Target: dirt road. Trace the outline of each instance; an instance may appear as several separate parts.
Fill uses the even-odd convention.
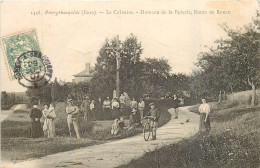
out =
[[[157,140],[153,141],[144,141],[143,134],[128,138],[104,144],[92,146],[76,150],[51,155],[38,159],[33,160],[29,160],[17,163],[2,163],[2,167],[23,168],[30,168],[28,167],[37,168],[65,167],[82,168],[107,168],[116,167],[127,163],[133,159],[140,157],[146,153],[162,147],[163,146],[178,142],[184,138],[187,138],[194,135],[198,132],[199,118],[197,114],[192,113],[188,111],[188,107],[180,108],[179,119],[173,119],[174,115],[173,109],[169,109],[169,111],[172,115],[172,118],[169,123],[168,123],[157,130]],[[191,121],[186,122],[187,118]]]

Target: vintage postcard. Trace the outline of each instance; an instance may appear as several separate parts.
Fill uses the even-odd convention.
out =
[[[191,168],[229,167],[258,168],[260,164],[260,135],[259,131],[260,107],[260,0],[223,0],[219,1],[205,0],[194,1],[190,0],[151,1],[89,1],[0,1],[1,101],[1,168],[55,168],[59,167],[80,168],[112,168],[116,167],[155,168]]]

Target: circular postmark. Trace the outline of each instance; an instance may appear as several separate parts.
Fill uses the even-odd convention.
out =
[[[37,51],[29,51],[22,54],[22,55],[18,57],[15,63],[14,72],[14,76],[18,81],[18,83],[27,88],[36,89],[48,84],[52,76],[53,70],[52,71],[52,66],[49,60],[46,56],[42,56],[41,52]]]

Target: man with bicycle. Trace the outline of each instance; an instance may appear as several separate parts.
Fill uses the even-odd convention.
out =
[[[154,103],[153,102],[149,104],[150,108],[151,108],[147,115],[145,116],[151,116],[153,120],[151,124],[152,124],[153,130],[153,135],[152,139],[155,140],[156,140],[156,132],[158,125],[158,120],[160,116],[160,113],[157,108],[156,108]]]

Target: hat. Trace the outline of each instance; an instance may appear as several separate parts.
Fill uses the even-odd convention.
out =
[[[68,99],[67,102],[70,103],[68,102],[73,102],[73,100],[72,99]]]
[[[150,106],[155,105],[153,102],[148,105]]]

